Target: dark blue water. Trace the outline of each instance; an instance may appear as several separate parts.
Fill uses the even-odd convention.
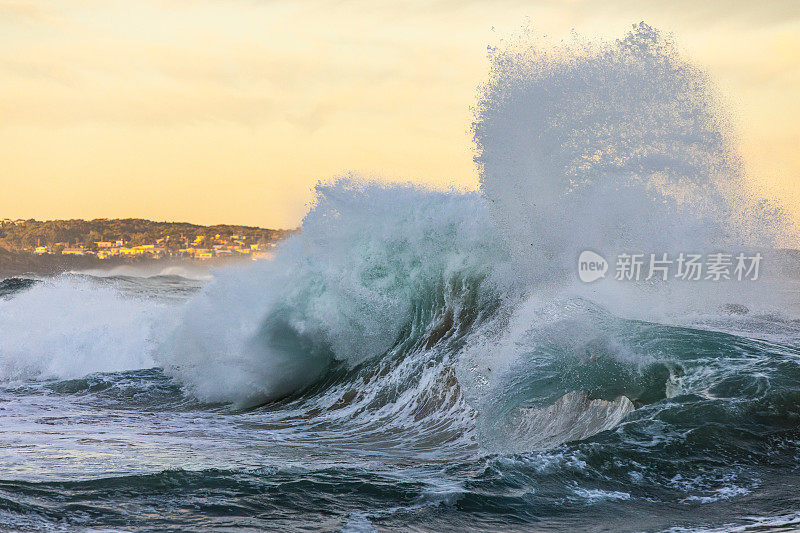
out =
[[[202,530],[235,528],[298,531],[529,531],[533,530],[638,531],[748,527],[789,530],[800,525],[800,344],[793,340],[771,341],[707,330],[622,320],[580,302],[571,304],[571,320],[588,315],[616,340],[614,347],[596,338],[579,357],[562,338],[529,339],[536,347],[512,364],[485,405],[467,403],[446,352],[460,343],[456,335],[442,334],[436,349],[407,348],[350,368],[332,365],[324,379],[303,392],[247,409],[200,402],[158,368],[92,374],[78,378],[5,381],[0,392],[0,528],[16,530]],[[534,431],[548,431],[537,425],[535,408],[555,402],[566,391],[583,391],[585,399],[547,416],[571,420],[569,409],[590,409],[587,402],[627,397],[634,407],[614,426],[577,441],[541,443]],[[140,281],[144,293],[160,284],[165,294],[174,294],[179,280]],[[620,346],[652,355],[645,362],[620,359]],[[196,292],[198,283],[186,280],[180,290]],[[772,320],[783,332],[798,326]],[[535,422],[520,430],[520,416]],[[130,295],[131,278],[120,282]]]

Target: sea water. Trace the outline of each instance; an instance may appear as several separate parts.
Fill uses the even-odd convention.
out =
[[[194,530],[261,529],[281,531],[579,531],[789,530],[800,527],[800,331],[797,266],[791,254],[778,251],[797,234],[780,209],[750,193],[729,135],[729,125],[705,74],[682,58],[671,41],[644,24],[616,42],[544,45],[527,35],[491,51],[492,73],[479,95],[474,126],[481,191],[436,191],[413,185],[386,185],[348,176],[320,185],[300,231],[278,246],[273,259],[216,270],[207,278],[180,272],[71,273],[49,278],[11,278],[0,283],[0,530]],[[612,272],[591,284],[579,281],[577,259],[585,249],[608,258],[621,253],[764,252],[763,272],[756,280],[615,280]]]

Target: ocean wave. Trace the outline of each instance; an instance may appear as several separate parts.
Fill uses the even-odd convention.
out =
[[[474,126],[482,191],[438,191],[419,186],[375,184],[350,175],[316,187],[316,199],[297,232],[277,247],[272,260],[215,271],[211,279],[189,280],[170,273],[113,272],[111,276],[71,274],[32,284],[8,282],[14,298],[0,300],[0,380],[69,380],[159,366],[185,392],[205,404],[228,404],[251,413],[283,409],[282,421],[298,420],[320,431],[296,439],[335,438],[420,455],[528,452],[627,431],[626,423],[666,417],[677,408],[705,410],[732,428],[739,427],[740,400],[751,400],[756,407],[791,410],[769,389],[779,382],[794,392],[795,368],[765,359],[763,353],[796,356],[795,337],[769,335],[758,321],[788,325],[795,319],[783,315],[793,294],[778,276],[771,285],[696,283],[579,283],[574,268],[580,250],[660,252],[774,248],[793,231],[780,209],[747,193],[740,164],[705,74],[681,58],[673,43],[646,25],[638,25],[620,41],[590,45],[568,43],[544,49],[523,39],[492,52],[492,79],[482,88]],[[659,446],[674,436],[666,431],[630,437]],[[765,425],[779,422],[762,412]]]

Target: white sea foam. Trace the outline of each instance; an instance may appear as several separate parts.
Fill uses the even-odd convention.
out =
[[[152,356],[154,345],[152,328],[164,311],[162,306],[152,301],[126,297],[111,287],[96,283],[89,279],[70,276],[63,276],[41,282],[9,299],[0,299],[0,380],[58,378],[63,379],[79,377],[90,373],[129,370],[156,366]]]

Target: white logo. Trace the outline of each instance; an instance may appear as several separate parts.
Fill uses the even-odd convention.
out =
[[[592,251],[586,250],[581,253],[578,259],[578,272],[580,280],[586,283],[593,282],[604,277],[608,269],[608,263],[602,256]]]

